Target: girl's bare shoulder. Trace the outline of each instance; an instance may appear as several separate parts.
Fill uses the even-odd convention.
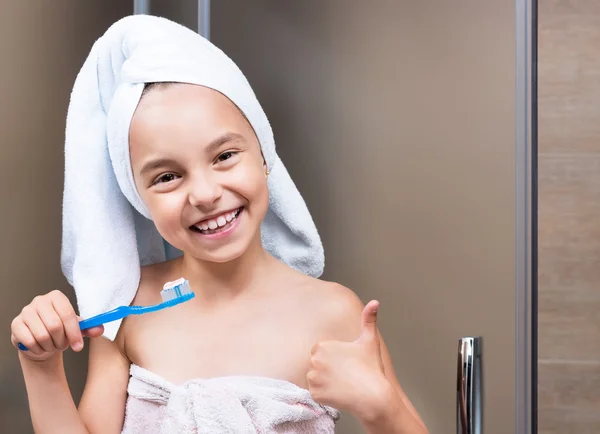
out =
[[[338,283],[303,275],[290,280],[288,285],[282,289],[290,300],[290,308],[312,320],[318,327],[318,331],[321,339],[326,340],[332,339],[334,340],[351,341],[358,338],[361,328],[361,316],[364,304],[354,291]]]

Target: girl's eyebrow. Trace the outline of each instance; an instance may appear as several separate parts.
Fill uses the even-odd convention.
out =
[[[150,160],[145,163],[140,170],[140,176],[144,176],[148,172],[150,172],[160,167],[175,164],[175,163],[172,159],[164,158],[160,158],[158,159]]]
[[[243,140],[243,136],[240,134],[231,132],[227,132],[210,142],[208,146],[204,149],[206,153],[211,154],[217,150],[221,146],[226,143],[234,141],[238,141]]]

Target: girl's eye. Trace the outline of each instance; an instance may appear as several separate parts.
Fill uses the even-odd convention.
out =
[[[171,181],[175,180],[176,176],[175,175],[171,173],[167,173],[167,174],[162,175],[155,180],[154,184],[165,183],[171,182]]]
[[[237,152],[232,151],[228,151],[221,154],[217,157],[217,161],[220,162],[222,162],[230,159],[239,153]]]

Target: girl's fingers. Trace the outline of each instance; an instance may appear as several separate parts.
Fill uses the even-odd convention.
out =
[[[52,302],[54,309],[62,320],[63,325],[67,342],[67,346],[71,346],[74,351],[80,351],[83,347],[83,337],[79,325],[78,318],[70,302],[64,294],[58,293],[61,295],[54,298]]]
[[[18,318],[13,321],[11,328],[11,341],[15,347],[22,351],[27,351],[37,356],[40,356],[45,352],[38,344],[33,335],[25,323],[19,318]]]
[[[29,307],[23,310],[23,321],[30,331],[38,345],[46,352],[52,352],[56,351],[56,348],[49,332],[44,325],[36,310]]]

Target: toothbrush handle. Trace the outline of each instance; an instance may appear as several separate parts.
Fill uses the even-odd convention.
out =
[[[124,318],[131,314],[135,311],[129,306],[121,306],[112,310],[83,320],[79,322],[80,330],[84,330],[104,324],[110,322]]]
[[[110,311],[86,319],[79,322],[80,330],[83,330],[98,326],[110,322],[121,319],[133,314],[138,315],[158,311],[163,309],[183,302],[193,298],[193,294],[178,297],[177,299],[150,306],[120,306]]]
[[[123,318],[131,314],[138,313],[139,308],[137,309],[131,306],[121,306],[117,308],[112,310],[92,317],[81,321],[79,323],[80,330],[84,330],[104,324],[113,321]],[[26,346],[19,342],[17,347],[22,351],[28,351],[28,348]]]
[[[120,306],[112,310],[81,321],[79,323],[80,330],[84,330],[127,317],[132,314],[136,314],[136,315],[158,311],[184,302],[194,298],[194,292],[181,295],[174,299],[151,306]],[[28,351],[28,348],[21,343],[18,343],[18,348],[22,351]]]

